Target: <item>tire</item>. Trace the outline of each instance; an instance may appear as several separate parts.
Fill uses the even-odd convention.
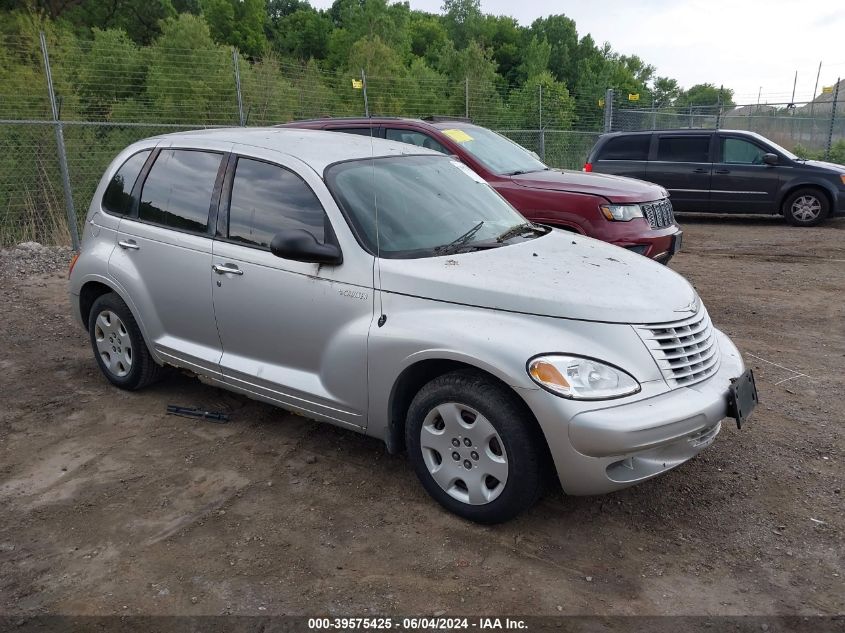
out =
[[[805,227],[816,226],[828,217],[830,206],[828,198],[819,188],[805,187],[797,190],[788,195],[784,201],[782,209],[784,217],[791,225]]]
[[[112,292],[101,296],[96,299],[89,314],[88,326],[89,336],[96,361],[105,377],[114,385],[124,390],[137,390],[147,386],[158,379],[162,370],[155,362],[150,354],[136,321],[126,304],[117,294]]]
[[[462,370],[443,375],[426,384],[415,396],[409,408],[405,430],[409,457],[417,475],[427,492],[445,508],[462,517],[476,522],[490,524],[507,521],[532,506],[542,491],[544,454],[532,420],[513,394],[480,373]]]

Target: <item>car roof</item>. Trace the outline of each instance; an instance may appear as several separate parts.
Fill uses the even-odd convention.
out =
[[[340,161],[409,154],[429,154],[443,157],[442,153],[396,141],[392,141],[364,136],[345,135],[341,143],[336,132],[299,128],[246,128],[236,127],[199,130],[161,135],[152,138],[159,140],[167,140],[189,146],[198,140],[206,140],[224,143],[233,143],[276,151],[296,158],[307,164],[321,175],[327,166]]]
[[[739,130],[719,128],[720,129],[706,128],[670,128],[666,129],[643,130],[631,131],[618,131],[601,134],[604,137],[608,137],[653,134],[653,133],[664,134],[668,133],[681,135],[686,134],[696,135],[705,134],[710,134],[714,132],[759,136],[754,132],[746,130]]]
[[[465,118],[459,117],[437,116],[425,119],[406,117],[392,117],[383,116],[379,117],[326,117],[293,121],[275,126],[281,128],[295,128],[308,129],[309,127],[326,126],[334,127],[334,124],[362,126],[375,126],[393,123],[408,123],[420,126],[425,128],[442,129],[458,125],[479,127]]]

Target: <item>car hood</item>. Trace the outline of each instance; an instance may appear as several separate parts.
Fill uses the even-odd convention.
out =
[[[606,174],[592,173],[570,170],[552,170],[516,175],[511,177],[513,183],[522,187],[589,194],[601,196],[612,202],[649,202],[667,197],[667,192],[660,186],[637,179]]]
[[[845,173],[845,165],[842,165],[829,162],[814,160],[808,160],[803,164],[810,165],[815,167],[833,171],[837,173]]]
[[[682,277],[667,267],[630,251],[593,239],[555,229],[538,238],[496,248],[452,255],[415,259],[380,259],[381,290],[439,301],[545,316],[615,323],[656,323],[679,320],[696,310],[697,296],[691,285]]]

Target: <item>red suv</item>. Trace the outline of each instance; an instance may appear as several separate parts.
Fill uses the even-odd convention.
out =
[[[549,168],[533,153],[495,132],[460,119],[424,119],[386,118],[328,118],[287,123],[281,126],[344,132],[396,140],[456,156],[483,178],[529,220],[576,232],[623,247],[666,264],[680,248],[682,232],[676,222],[666,190],[660,186],[629,178]]]

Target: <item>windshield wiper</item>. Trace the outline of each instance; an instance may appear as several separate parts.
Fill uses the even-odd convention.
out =
[[[466,232],[448,244],[438,246],[433,249],[436,254],[451,254],[471,240],[477,232],[481,229],[485,222],[482,220]]]
[[[539,169],[534,169],[518,170],[507,172],[501,175],[510,176],[521,175],[526,174],[552,170],[548,167],[544,167]]]
[[[497,237],[496,241],[500,243],[517,236],[523,235],[529,232],[533,232],[541,234],[545,234],[547,232],[545,228],[527,222],[516,225],[507,230]]]

